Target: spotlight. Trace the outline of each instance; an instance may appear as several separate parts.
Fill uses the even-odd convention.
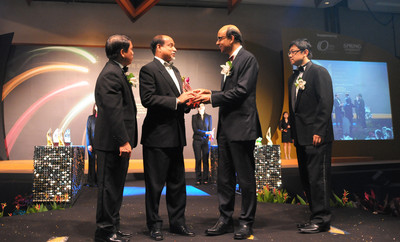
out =
[[[325,8],[332,7],[341,2],[343,0],[314,0],[316,8]]]

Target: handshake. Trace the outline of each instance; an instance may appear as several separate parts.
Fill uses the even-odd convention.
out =
[[[211,95],[211,91],[207,89],[202,89],[188,90],[184,87],[185,91],[177,98],[179,104],[185,103],[188,107],[193,108],[197,108],[200,104],[201,103],[206,103],[204,104],[210,103]]]

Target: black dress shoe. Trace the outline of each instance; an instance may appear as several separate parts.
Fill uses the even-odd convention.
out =
[[[116,232],[117,236],[121,237],[125,237],[128,238],[132,237],[132,233],[130,233],[124,232],[119,230],[119,231]]]
[[[304,222],[306,223],[301,223],[297,224],[297,227],[298,229],[306,227],[310,225],[312,223],[308,222]]]
[[[161,230],[162,229],[156,226],[154,226],[150,231],[150,237],[155,240],[158,241],[164,240],[163,239],[163,235]]]
[[[108,236],[100,236],[96,235],[95,238],[95,242],[128,242],[129,240],[129,238],[126,238],[120,237],[115,233],[112,234]]]
[[[218,220],[216,224],[211,228],[210,228],[205,231],[206,235],[210,236],[221,235],[227,233],[231,233],[234,231],[233,224],[232,222],[228,223],[228,224],[223,222],[223,221]]]
[[[234,233],[234,239],[239,240],[241,240],[249,238],[253,233],[251,226],[247,225],[240,225],[240,227],[238,231]]]
[[[170,232],[173,233],[182,235],[187,236],[194,237],[195,235],[195,233],[189,230],[186,225],[182,225],[178,226],[171,226],[170,228]]]
[[[320,225],[312,223],[309,224],[309,225],[302,228],[299,228],[299,232],[304,233],[310,234],[314,233],[325,232],[330,230],[330,225]]]

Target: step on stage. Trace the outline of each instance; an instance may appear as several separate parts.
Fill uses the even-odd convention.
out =
[[[254,226],[254,240],[266,241],[400,241],[400,219],[386,215],[375,215],[370,212],[354,208],[333,208],[333,218],[331,232],[308,235],[298,233],[296,227],[297,223],[306,221],[309,216],[308,206],[285,204],[258,203],[256,219]],[[73,206],[64,210],[51,211],[40,213],[0,218],[0,241],[47,241],[54,237],[68,237],[68,241],[93,241],[96,226],[95,221],[97,194],[97,188],[83,187],[78,198]],[[163,229],[165,241],[222,241],[233,240],[233,233],[215,237],[204,236],[204,231],[216,222],[218,215],[218,199],[215,185],[208,185],[194,186],[194,161],[185,161],[188,190],[186,218],[188,226],[196,233],[196,237],[183,237],[168,232],[168,219],[165,203],[165,196],[161,197],[160,214],[164,221]],[[400,176],[400,161],[375,161],[363,156],[363,158],[334,158],[332,171],[333,189],[339,196],[344,189],[354,193],[379,187],[381,183],[391,182],[386,187],[393,185],[392,197],[398,197],[400,192],[398,188]],[[141,161],[132,161],[126,183],[125,195],[121,212],[121,230],[133,232],[132,241],[151,241],[146,227],[145,214],[144,182],[140,170],[142,165]],[[8,206],[13,206],[11,200],[4,200],[9,196],[30,194],[32,190],[33,170],[33,161],[0,161],[0,202],[7,202]],[[282,160],[282,177],[283,187],[287,189],[290,194],[301,194],[302,189],[299,180],[296,160]],[[237,228],[237,219],[239,215],[241,197],[237,195],[234,217]]]
[[[396,241],[400,239],[400,219],[386,215],[375,215],[369,212],[353,208],[343,208],[333,209],[333,219],[331,232],[315,234],[301,234],[297,232],[296,223],[305,221],[309,215],[308,206],[284,204],[258,203],[256,219],[254,226],[254,240],[265,241]],[[0,218],[0,241],[28,241],[33,242],[38,241],[43,242],[55,237],[68,237],[68,241],[93,241],[96,226],[95,221],[97,188],[84,187],[79,197],[73,207],[62,210],[51,211],[40,213]],[[164,221],[163,230],[165,241],[233,241],[233,233],[212,237],[205,236],[204,231],[215,223],[218,215],[218,204],[215,185],[209,185],[193,186],[194,179],[187,179],[188,185],[192,185],[192,190],[200,190],[204,193],[196,194],[190,192],[191,196],[187,197],[186,223],[196,233],[196,237],[186,237],[169,233],[168,228],[168,218],[165,203],[165,196],[162,196],[160,206],[160,214]],[[121,210],[121,230],[134,233],[130,241],[151,241],[146,227],[144,195],[140,193],[134,193],[126,192]],[[126,182],[126,188],[143,188],[145,183],[141,180]],[[237,220],[240,209],[240,197],[238,194],[234,212],[235,226],[238,227]]]

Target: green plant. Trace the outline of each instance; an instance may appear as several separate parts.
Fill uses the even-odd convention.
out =
[[[37,204],[29,206],[27,209],[26,213],[28,214],[44,212],[48,211],[47,207],[42,203],[41,204]]]
[[[296,195],[297,199],[298,199],[300,204],[303,205],[307,205],[307,204],[303,198],[298,195]]]
[[[3,217],[4,213],[4,208],[8,205],[5,203],[1,203],[1,208],[0,217]]]
[[[286,203],[289,198],[288,194],[286,190],[282,190],[273,188],[274,189],[270,190],[268,185],[265,185],[262,190],[260,190],[257,194],[257,201],[261,202],[276,203]]]
[[[342,198],[339,198],[334,192],[333,194],[335,201],[330,200],[330,205],[333,207],[350,207],[352,208],[356,206],[354,204],[351,200],[350,202],[348,196],[351,194],[348,191],[344,190]]]

